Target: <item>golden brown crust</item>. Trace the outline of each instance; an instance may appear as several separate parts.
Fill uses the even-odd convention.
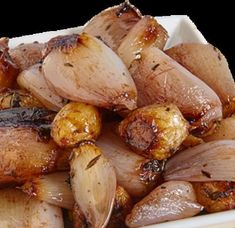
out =
[[[235,184],[234,182],[222,181],[218,182],[215,181],[211,182],[198,182],[193,183],[193,186],[195,190],[197,196],[197,200],[200,204],[204,206],[206,211],[209,212],[218,212],[233,209],[235,208]]]

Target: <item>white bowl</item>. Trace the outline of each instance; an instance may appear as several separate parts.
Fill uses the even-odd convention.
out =
[[[188,16],[183,15],[181,16],[171,16],[157,17],[158,22],[163,25],[168,32],[170,37],[166,45],[166,49],[180,43],[184,42],[188,42],[207,43],[206,40],[198,29]],[[221,228],[219,227],[228,228],[235,228],[235,210],[230,211],[216,213],[208,215],[197,216],[192,218],[184,219],[155,225],[147,226],[145,227],[154,228],[213,228]],[[12,48],[22,43],[28,43],[36,41],[41,42],[45,42],[54,37],[60,35],[65,35],[75,33],[80,33],[82,26],[78,27],[61,30],[47,32],[24,36],[10,39],[9,47]]]

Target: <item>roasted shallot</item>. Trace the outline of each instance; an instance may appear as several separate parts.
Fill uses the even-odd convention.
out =
[[[73,154],[70,162],[71,168],[70,174],[71,178],[71,185],[75,200],[85,217],[87,222],[92,227],[96,228],[101,227],[105,227],[109,220],[113,208],[116,190],[116,175],[113,167],[110,163],[108,159],[103,155],[101,151],[93,142],[85,141],[73,150]]]
[[[219,140],[202,144],[188,149],[177,154],[173,157],[166,163],[164,176],[165,180],[182,180],[195,182],[210,181],[235,181],[235,140]]]
[[[138,106],[142,107],[147,105],[156,103],[161,104],[166,102],[176,104],[184,116],[191,124],[194,129],[194,133],[202,134],[214,128],[216,121],[222,119],[222,106],[219,98],[213,90],[203,82],[159,49],[152,46],[143,50],[140,59],[133,62],[130,69],[131,74],[136,84],[138,92]]]
[[[197,214],[202,210],[202,206],[196,202],[196,198],[195,193],[191,184],[187,182],[181,181],[171,181],[162,184],[145,197],[134,206],[131,212],[126,219],[126,223],[128,227],[139,227],[163,222],[168,221],[176,220],[184,218],[191,217]]]
[[[119,128],[119,132],[120,136],[124,139],[125,143],[130,147],[136,152],[148,158],[151,158],[159,160],[163,160],[168,158],[179,148],[180,144],[184,141],[188,134],[188,124],[177,107],[171,104],[172,105],[151,105],[140,108],[135,110],[131,113],[120,123]]]
[[[108,47],[103,42],[96,38],[85,33],[78,35],[74,34],[63,38],[63,43],[59,40],[55,45],[54,49],[48,54],[44,60],[42,68],[45,78],[50,85],[52,85],[56,92],[62,96],[73,101],[82,102],[114,110],[132,110],[136,108],[137,93],[135,85],[126,67],[119,57]]]
[[[233,77],[229,68],[228,63],[226,59],[219,49],[209,44],[189,43],[184,43],[171,48],[166,51],[167,54],[174,59],[191,72],[210,86],[217,94],[221,100],[223,107],[224,116],[228,116],[235,113],[235,85]]]

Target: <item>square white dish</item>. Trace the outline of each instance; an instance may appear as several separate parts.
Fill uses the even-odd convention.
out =
[[[163,25],[168,32],[170,37],[166,45],[166,49],[180,43],[184,42],[188,42],[207,43],[206,39],[203,36],[200,31],[196,28],[195,24],[191,21],[189,17],[184,15],[180,16],[171,16],[157,17],[158,22]],[[230,211],[217,213],[208,215],[198,216],[191,218],[159,224],[157,225],[145,226],[151,228],[200,228],[217,228],[221,227],[226,228],[235,227],[235,210]],[[79,33],[83,27],[79,26],[79,27],[72,28],[55,31],[46,32],[14,38],[10,39],[9,47],[12,48],[22,43],[30,43],[36,41],[41,42],[45,42],[54,37],[60,35],[66,35],[68,34]]]

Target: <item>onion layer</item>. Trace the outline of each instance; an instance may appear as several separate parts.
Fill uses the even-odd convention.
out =
[[[165,172],[164,176],[165,180],[183,180],[195,182],[208,181],[235,181],[235,141],[231,140],[222,140],[218,141],[214,141],[196,146],[181,152],[177,154],[168,161],[165,167]]]

